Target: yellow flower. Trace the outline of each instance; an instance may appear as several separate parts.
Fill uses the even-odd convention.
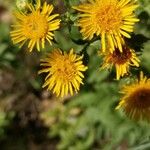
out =
[[[145,120],[150,121],[150,87],[150,79],[149,79],[143,75],[143,72],[141,72],[140,75],[140,79],[130,85],[125,85],[121,91],[122,95],[123,93],[124,95],[116,108],[117,109],[122,108],[128,117],[130,117],[130,118],[138,121],[139,120]]]
[[[134,66],[139,67],[139,63],[140,61],[138,57],[137,57],[135,52],[134,50],[129,48],[125,45],[123,45],[123,49],[121,50],[123,50],[121,53],[117,47],[113,53],[109,53],[105,55],[104,60],[104,62],[101,68],[103,69],[106,68],[112,68],[112,66],[115,66],[116,70],[116,79],[119,80],[121,76],[122,77],[129,72],[129,68],[130,66]]]
[[[102,50],[104,53],[107,48],[108,43],[111,47],[111,52],[116,48],[114,47],[118,47],[121,52],[122,50],[122,44],[123,36],[129,38],[130,38],[130,34],[129,33],[133,32],[134,23],[139,21],[140,20],[136,18],[134,13],[132,12],[139,6],[134,2],[137,0],[88,0],[88,3],[84,3],[78,6],[72,7],[82,13],[79,16],[80,18],[78,22],[78,26],[82,27],[81,28],[80,32],[82,33],[84,39],[89,39],[91,40],[96,33],[97,36],[101,35],[101,44]]]
[[[28,13],[23,12],[21,11],[17,11],[15,14],[17,21],[15,24],[16,25],[12,25],[13,29],[14,30],[10,32],[11,37],[14,44],[18,44],[19,43],[21,48],[25,43],[28,43],[28,47],[30,52],[32,51],[34,46],[36,46],[37,50],[40,51],[41,46],[43,49],[45,46],[45,41],[47,40],[51,46],[51,40],[53,40],[54,35],[53,31],[54,31],[59,28],[60,22],[60,20],[55,18],[60,15],[56,14],[51,15],[52,12],[54,8],[53,5],[50,5],[45,2],[42,7],[40,0],[38,0],[37,4],[35,7],[31,4],[28,3],[27,6],[29,10]]]
[[[80,84],[83,84],[82,80],[84,77],[83,72],[87,70],[87,67],[83,65],[83,64],[82,60],[83,56],[79,56],[75,54],[74,53],[72,48],[69,53],[68,55],[65,51],[64,53],[59,49],[55,49],[52,53],[48,54],[47,58],[41,60],[41,66],[44,66],[45,68],[40,70],[39,73],[47,72],[48,74],[45,80],[43,87],[48,87],[48,90],[52,90],[56,95],[56,96],[60,96],[62,97],[68,94],[69,92],[72,96],[75,90],[76,94],[79,90],[80,86]]]

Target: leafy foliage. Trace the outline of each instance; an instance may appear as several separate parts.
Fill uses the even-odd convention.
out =
[[[122,111],[114,110],[121,96],[119,92],[122,85],[130,83],[141,69],[149,76],[150,70],[150,40],[150,5],[149,0],[139,0],[140,7],[137,13],[141,21],[135,26],[135,34],[127,41],[130,46],[136,50],[140,57],[141,61],[141,66],[138,70],[133,68],[130,75],[119,81],[115,81],[115,73],[114,68],[112,71],[102,70],[99,69],[102,62],[101,56],[97,55],[100,48],[100,39],[97,37],[90,41],[83,40],[78,28],[76,25],[78,16],[71,7],[85,0],[71,0],[57,1],[48,0],[56,6],[56,11],[61,12],[61,16],[62,22],[61,29],[55,32],[55,39],[51,47],[47,46],[40,54],[27,54],[25,47],[20,50],[17,46],[13,46],[9,34],[12,17],[8,21],[5,19],[0,21],[0,71],[10,70],[14,73],[15,83],[9,88],[2,89],[6,86],[5,82],[1,82],[0,93],[0,105],[4,111],[0,111],[0,137],[4,136],[8,126],[11,126],[10,121],[15,122],[15,124],[20,124],[25,128],[25,124],[21,124],[25,119],[30,121],[26,125],[33,124],[33,120],[39,125],[36,121],[41,119],[44,127],[45,126],[49,129],[48,133],[46,132],[51,140],[58,138],[57,149],[64,150],[78,150],[101,149],[107,150],[116,149],[122,149],[141,150],[150,149],[150,132],[149,124],[142,122],[135,122],[128,119]],[[84,54],[84,64],[89,66],[85,76],[85,80],[80,92],[73,97],[65,97],[64,101],[59,101],[49,93],[47,97],[44,90],[41,89],[41,82],[44,78],[40,76],[38,78],[36,72],[39,68],[39,60],[42,55],[56,47],[63,49],[67,51],[73,47],[78,54]],[[13,13],[9,11],[16,5],[8,0],[4,2],[0,0],[0,13],[0,20],[2,15],[7,12],[9,17]],[[27,106],[30,106],[31,103],[33,111],[28,111]],[[19,94],[18,98],[12,98],[12,96]],[[30,119],[34,116],[33,112],[36,112],[34,120]],[[49,104],[48,107],[45,107],[47,100]],[[12,110],[13,110],[13,114],[8,117]],[[16,123],[18,117],[21,121]],[[37,138],[39,135],[38,131],[36,131]],[[31,96],[33,100],[31,102],[29,96]],[[27,100],[30,105],[26,105]],[[5,108],[1,103],[5,103]],[[25,147],[26,143],[25,144],[20,147]],[[7,99],[11,96],[11,100]]]

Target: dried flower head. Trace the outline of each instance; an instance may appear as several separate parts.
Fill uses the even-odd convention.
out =
[[[136,54],[134,50],[129,48],[129,47],[126,46],[128,45],[123,45],[123,48],[121,53],[117,47],[113,53],[107,53],[104,58],[104,63],[103,61],[102,69],[107,68],[112,68],[112,66],[115,66],[116,70],[116,79],[118,80],[126,74],[128,74],[130,66],[134,66],[139,67],[139,63],[140,61]]]

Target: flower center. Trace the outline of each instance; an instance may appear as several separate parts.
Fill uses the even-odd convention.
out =
[[[149,108],[150,106],[150,88],[141,88],[137,90],[129,97],[129,101],[130,99],[133,103],[134,107],[141,108],[145,109],[143,108]]]
[[[59,76],[60,79],[64,82],[72,81],[73,78],[74,80],[76,73],[77,73],[76,68],[74,64],[74,62],[70,61],[69,58],[64,56],[65,57],[61,59],[63,60],[58,61],[60,62],[58,63],[56,69],[57,67],[57,72]]]
[[[132,54],[130,50],[131,49],[126,48],[128,47],[123,47],[123,52],[119,52],[121,51],[117,48],[115,50],[112,55],[111,60],[113,62],[116,64],[123,64],[127,62],[129,59],[130,61],[131,56],[132,58]]]
[[[23,33],[25,34],[26,38],[33,39],[39,39],[45,37],[45,36],[48,31],[48,23],[46,18],[37,11],[38,12],[34,12],[32,13],[28,16],[27,17],[23,24],[24,28],[23,27],[24,32]]]
[[[101,28],[102,31],[107,31],[107,32],[118,29],[122,23],[122,17],[120,9],[115,5],[117,4],[108,4],[110,5],[105,5],[99,9],[97,13],[96,14],[97,23],[98,23],[100,28]]]

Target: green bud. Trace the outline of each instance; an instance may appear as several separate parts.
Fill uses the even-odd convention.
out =
[[[16,4],[17,8],[21,11],[25,11],[27,7],[28,0],[16,0]]]

